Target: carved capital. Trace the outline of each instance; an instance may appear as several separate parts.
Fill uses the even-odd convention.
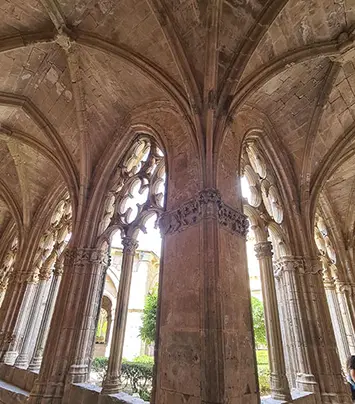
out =
[[[1,280],[0,283],[0,293],[2,293],[6,291],[8,284],[8,279],[3,279],[5,280]]]
[[[130,255],[134,255],[138,247],[138,243],[135,239],[128,237],[124,237],[122,240],[123,249],[123,253]]]
[[[64,267],[64,263],[63,259],[57,259],[54,265],[53,274],[55,276],[61,276],[63,273]]]
[[[268,241],[264,242],[262,242],[255,244],[254,249],[256,256],[258,260],[262,259],[266,257],[272,257],[273,253],[272,250],[272,243]]]
[[[29,273],[24,273],[24,282],[31,284],[35,284],[38,283],[39,279],[39,272],[35,271],[33,271]]]
[[[336,280],[335,283],[336,292],[340,294],[343,294],[347,292],[351,292],[351,285],[347,284],[347,283]]]
[[[279,278],[285,272],[292,272],[305,275],[305,274],[312,275],[322,274],[322,268],[319,261],[316,259],[311,259],[304,257],[285,257],[275,262],[274,267],[274,275]]]
[[[65,253],[65,257],[64,261],[66,266],[72,266],[70,265],[78,266],[82,266],[96,264],[107,264],[108,256],[107,252],[100,249],[90,248],[75,248],[71,249],[67,249]]]
[[[49,269],[44,270],[43,268],[42,268],[38,275],[39,281],[46,281],[50,279],[51,275],[51,270]]]
[[[198,193],[196,197],[183,204],[180,208],[163,214],[160,219],[159,223],[162,234],[172,234],[183,230],[198,223],[204,218],[212,217],[216,218],[221,225],[234,233],[245,237],[248,229],[248,221],[246,216],[241,212],[230,207],[223,202],[220,194],[216,189],[210,188],[206,188]]]

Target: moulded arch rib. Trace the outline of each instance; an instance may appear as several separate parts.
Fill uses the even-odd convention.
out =
[[[53,126],[49,121],[33,103],[26,97],[10,93],[0,92],[0,105],[7,105],[16,106],[22,108],[44,132],[54,147],[59,156],[59,160],[63,161],[63,166],[65,170],[66,177],[70,185],[70,188],[73,195],[72,195],[76,200],[78,191],[78,173],[74,162],[60,136]]]

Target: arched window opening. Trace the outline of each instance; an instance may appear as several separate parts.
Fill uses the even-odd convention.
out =
[[[97,329],[93,363],[90,376],[91,382],[102,386],[102,394],[110,394],[122,391],[148,399],[151,391],[155,328],[154,321],[150,323],[152,332],[147,334],[144,328],[146,308],[157,295],[160,259],[161,237],[158,228],[158,221],[164,210],[166,172],[164,155],[154,138],[144,134],[138,136],[114,172],[109,185],[103,208],[103,213],[99,228],[99,240],[109,240],[111,260],[106,275],[99,319]],[[109,311],[105,306],[105,296],[109,296],[112,304]],[[107,329],[104,337],[105,321],[102,309],[107,310]],[[156,318],[156,305],[152,304],[150,315]],[[106,345],[104,349],[98,345]],[[131,378],[136,373],[135,380]]]
[[[276,286],[277,281],[274,272],[275,261],[285,255],[287,248],[287,238],[283,228],[284,212],[281,197],[271,165],[267,161],[258,144],[257,140],[247,140],[244,145],[241,163],[241,187],[244,200],[244,212],[248,217],[250,224],[250,229],[247,239],[247,254],[252,302],[252,310],[260,392],[262,397],[271,395],[273,399],[289,401],[290,397],[290,385],[294,385],[292,367],[283,346],[286,341],[285,331],[282,326],[283,309],[282,298]]]
[[[18,240],[15,235],[10,243],[8,248],[4,256],[2,264],[0,268],[0,308],[6,292],[15,264],[18,248]]]

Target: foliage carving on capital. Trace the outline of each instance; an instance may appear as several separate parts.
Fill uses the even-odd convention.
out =
[[[183,230],[200,222],[203,218],[210,217],[215,217],[222,226],[234,233],[245,237],[248,230],[248,221],[246,216],[241,212],[230,207],[224,203],[218,190],[211,188],[206,188],[198,193],[196,197],[188,201],[177,209],[163,214],[159,220],[159,224],[162,234],[172,234]]]
[[[319,261],[316,259],[311,259],[304,257],[284,257],[274,263],[274,273],[275,277],[279,278],[285,272],[291,272],[304,275],[315,275],[322,274],[322,268]]]
[[[123,249],[123,253],[125,253],[129,255],[134,255],[138,246],[138,241],[133,238],[128,237],[124,237],[122,240]]]
[[[108,260],[108,256],[107,252],[97,248],[73,248],[71,249],[67,249],[65,253],[65,266],[71,265],[78,266],[83,266],[91,264],[107,264]]]
[[[61,277],[64,271],[64,267],[65,253],[63,250],[57,257],[57,258],[54,264],[53,271],[53,275],[56,277]]]
[[[18,245],[18,241],[16,237],[12,240],[12,241],[5,256],[1,266],[0,267],[0,282],[2,286],[6,289],[10,279],[12,278],[12,274],[13,272],[17,254]]]
[[[2,293],[6,291],[8,283],[8,279],[4,279],[6,280],[0,280],[0,293]]]
[[[255,243],[254,250],[256,254],[256,258],[260,260],[266,257],[272,257],[273,254],[272,249],[272,243],[268,241],[264,242],[260,242],[256,244]]]
[[[36,271],[25,272],[15,273],[14,271],[11,281],[16,281],[14,282],[21,283],[34,284],[38,283],[39,279],[39,272],[35,270]]]
[[[335,283],[335,285],[337,293],[342,294],[346,293],[347,292],[351,293],[351,285],[347,284],[347,283],[336,280]]]

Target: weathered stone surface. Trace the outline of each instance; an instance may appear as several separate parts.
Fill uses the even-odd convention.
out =
[[[354,39],[355,8],[351,1],[334,0],[121,0],[27,0],[6,0],[1,3],[0,61],[0,360],[12,364],[20,352],[23,356],[33,349],[31,312],[34,284],[49,279],[52,259],[56,258],[54,276],[63,276],[39,379],[28,402],[59,404],[68,383],[87,379],[106,262],[105,253],[111,233],[98,236],[108,185],[133,140],[141,133],[149,134],[159,143],[166,159],[165,215],[161,219],[164,247],[161,284],[162,297],[155,404],[255,404],[258,400],[245,247],[247,220],[242,211],[244,202],[239,178],[245,174],[242,160],[247,141],[257,141],[267,164],[248,178],[253,191],[253,205],[249,212],[254,230],[260,221],[270,231],[276,258],[282,261],[276,272],[280,309],[285,325],[282,335],[289,350],[286,355],[289,383],[315,392],[319,404],[349,403],[340,374],[340,366],[323,288],[322,268],[315,263],[318,252],[313,240],[313,223],[316,210],[323,210],[338,255],[326,284],[335,287],[346,332],[342,340],[355,347],[350,335],[355,323],[355,312],[351,303],[355,294],[354,256],[355,212],[353,200],[355,186],[354,153],[355,58]],[[47,262],[46,249],[39,246],[57,202],[68,193],[74,221],[66,234],[73,233],[66,262],[58,252]],[[17,238],[16,260],[5,265],[12,239]],[[80,391],[73,391],[73,400],[84,400]],[[261,154],[250,164],[262,166]],[[20,374],[10,370],[7,376],[17,379]],[[26,378],[24,388],[28,389],[34,380]]]

